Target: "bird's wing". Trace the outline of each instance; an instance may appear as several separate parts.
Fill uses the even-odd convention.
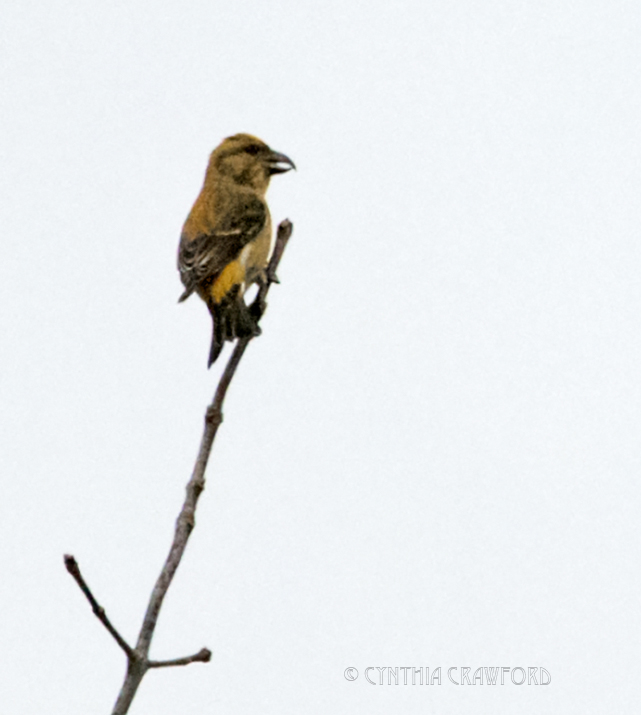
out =
[[[197,234],[191,241],[184,233],[179,246],[178,263],[181,280],[186,289],[178,301],[183,301],[193,293],[199,285],[205,281],[212,280],[223,270],[225,266],[236,258],[245,246],[257,237],[265,225],[267,214],[265,204],[257,197],[240,195],[212,232]]]

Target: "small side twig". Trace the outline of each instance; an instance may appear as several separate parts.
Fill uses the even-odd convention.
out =
[[[211,651],[205,648],[204,648],[196,654],[187,657],[170,660],[160,661],[154,661],[152,660],[148,661],[148,668],[158,668],[179,666],[183,666],[195,662],[209,662],[211,659]]]
[[[176,522],[174,538],[168,555],[152,592],[135,648],[131,648],[108,620],[103,608],[98,604],[81,575],[76,561],[73,556],[65,556],[65,564],[92,606],[93,611],[127,655],[128,665],[125,679],[111,715],[126,715],[145,673],[150,669],[188,665],[195,662],[210,662],[212,652],[205,647],[194,655],[182,658],[160,661],[149,660],[148,654],[162,604],[183,555],[190,535],[195,525],[195,513],[199,497],[205,487],[205,472],[215,437],[218,429],[223,420],[222,407],[228,389],[247,346],[253,337],[248,337],[238,341],[221,377],[212,401],[206,409],[204,430],[198,454],[191,477],[187,485],[185,500]],[[265,299],[272,283],[277,283],[276,271],[293,229],[291,222],[286,220],[279,225],[274,249],[267,271],[267,280],[261,284],[255,301],[260,308],[261,316],[266,304]]]
[[[116,628],[112,625],[105,612],[104,608],[99,605],[85,581],[81,573],[76,559],[71,555],[64,555],[64,562],[67,570],[73,577],[91,605],[93,612],[113,637],[125,653],[130,660],[133,656],[133,650],[119,633]]]

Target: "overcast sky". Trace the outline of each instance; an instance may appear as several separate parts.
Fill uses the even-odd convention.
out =
[[[201,436],[203,415],[228,352],[207,372],[211,318],[197,297],[183,304],[175,260],[180,228],[201,186],[208,154],[225,136],[242,131],[255,134],[296,162],[299,171],[274,178],[268,196],[275,223],[289,216],[295,229],[269,300],[262,336],[251,344],[230,391],[190,545],[163,608],[150,654],[160,660],[211,648],[213,662],[148,674],[130,712],[308,715],[632,713],[639,704],[640,587],[641,263],[640,230],[641,6],[633,0],[314,2],[287,0],[66,2],[21,0],[0,10],[0,208],[4,246],[0,268],[1,314],[0,695],[3,711],[17,715],[110,713],[124,674],[125,660],[63,568],[62,553],[74,553],[95,594],[125,637],[134,642],[153,584],[165,557]],[[364,672],[374,668],[441,668],[441,685],[370,685]],[[505,685],[453,685],[465,668],[510,667]],[[550,685],[513,685],[527,667],[547,669]]]

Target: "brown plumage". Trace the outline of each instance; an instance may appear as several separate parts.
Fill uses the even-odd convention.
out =
[[[264,142],[249,134],[238,134],[224,140],[211,154],[203,187],[183,227],[178,254],[178,267],[185,290],[179,300],[183,301],[195,292],[205,301],[213,318],[213,333],[208,366],[217,360],[225,341],[258,334],[259,309],[248,308],[244,300],[244,293],[251,284],[263,282],[272,247],[271,220],[265,197],[271,176],[296,167],[289,158],[270,149]]]

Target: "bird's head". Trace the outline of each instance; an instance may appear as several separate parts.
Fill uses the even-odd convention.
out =
[[[227,138],[213,151],[210,158],[209,167],[217,176],[226,178],[237,184],[250,187],[262,193],[266,191],[271,175],[282,173],[296,168],[292,160],[285,155],[274,151],[261,140],[251,135],[241,133]]]

